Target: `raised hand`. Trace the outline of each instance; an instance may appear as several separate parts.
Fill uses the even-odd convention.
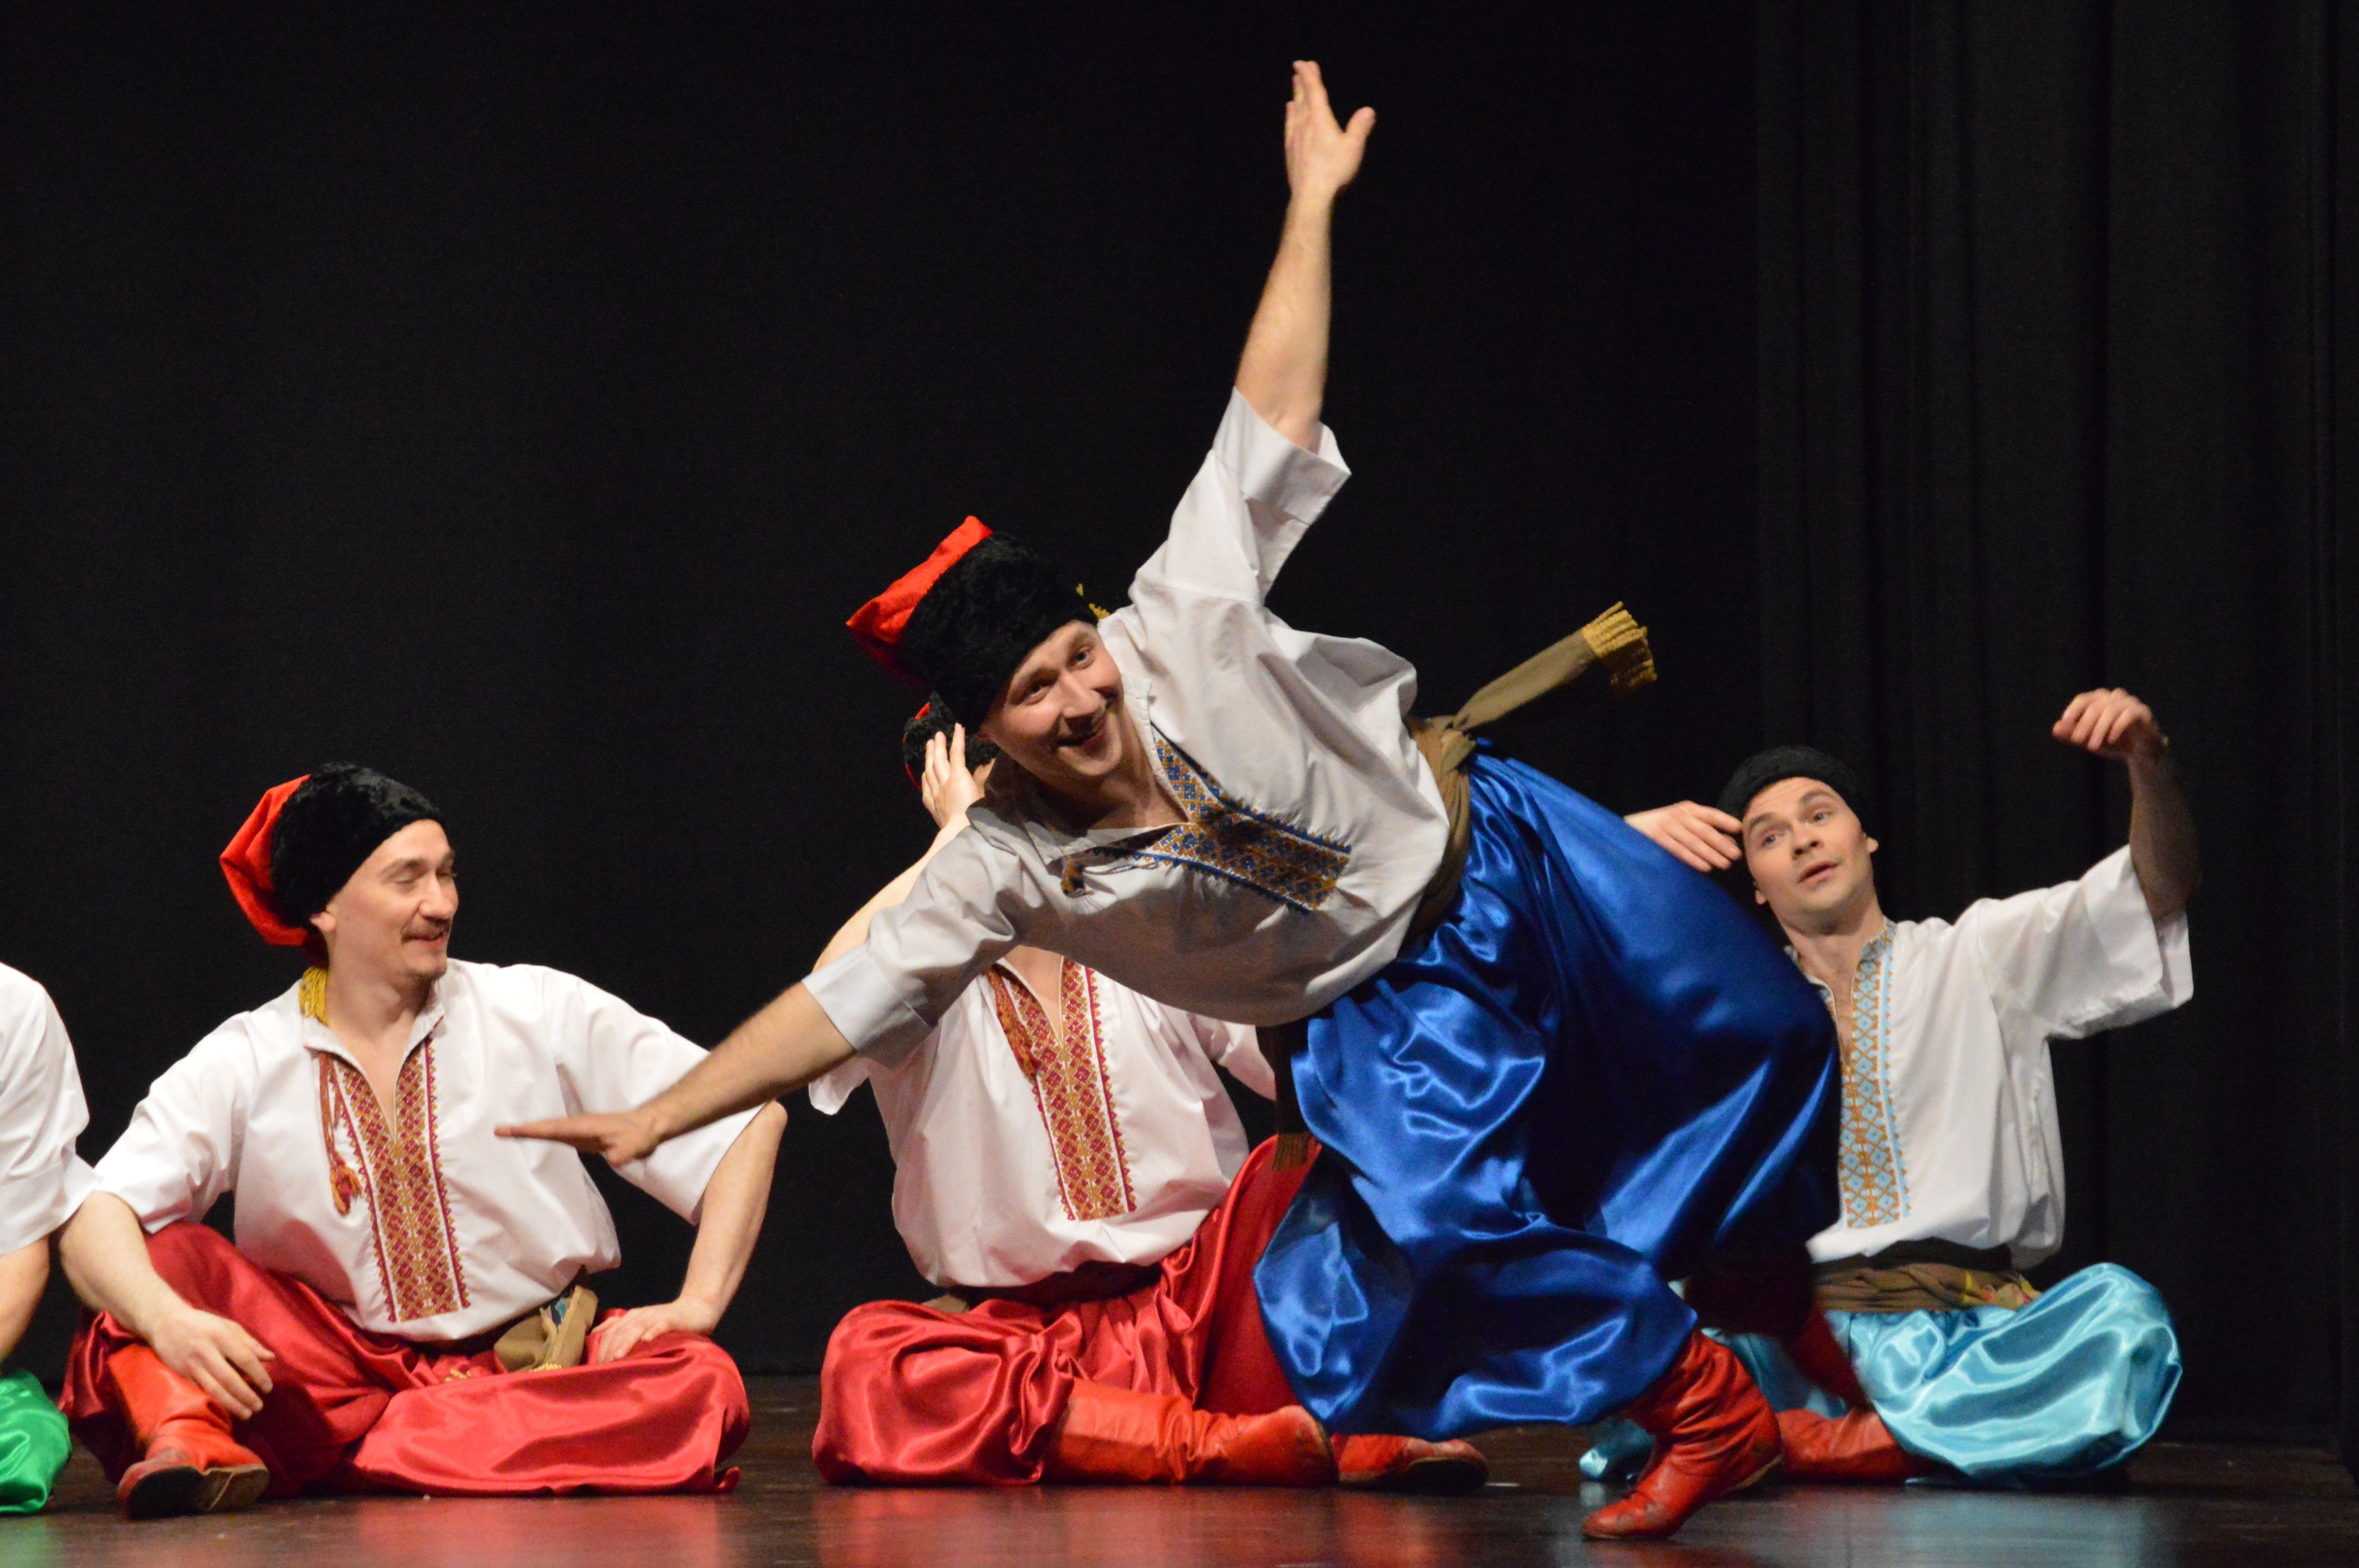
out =
[[[950,828],[955,824],[962,825],[970,807],[982,797],[995,762],[970,771],[966,762],[966,739],[962,725],[954,725],[949,735],[936,734],[928,741],[920,785],[922,801],[940,828]]]
[[[1373,107],[1361,107],[1345,125],[1338,123],[1316,61],[1299,60],[1293,63],[1292,96],[1286,109],[1285,130],[1286,158],[1290,189],[1298,199],[1330,200],[1355,177],[1376,117]]]
[[[237,1420],[247,1420],[258,1414],[272,1386],[266,1365],[276,1356],[248,1331],[232,1319],[184,1305],[166,1314],[149,1335],[150,1346],[166,1366],[195,1384]]]
[[[1695,870],[1709,874],[1728,869],[1742,860],[1741,822],[1724,812],[1689,800],[1625,816],[1624,821]]]
[[[627,1112],[586,1114],[519,1124],[501,1124],[495,1129],[497,1137],[543,1140],[565,1143],[582,1152],[599,1154],[614,1166],[643,1159],[663,1141],[651,1114],[644,1108]]]
[[[2098,688],[2075,696],[2051,729],[2053,737],[2065,744],[2083,749],[2095,755],[2125,762],[2150,762],[2160,760],[2168,752],[2168,743],[2147,705],[2121,688]]]
[[[719,1321],[720,1312],[707,1304],[682,1297],[673,1302],[635,1308],[599,1323],[590,1336],[587,1359],[592,1364],[603,1364],[621,1359],[641,1345],[663,1334],[679,1331],[708,1336]]]

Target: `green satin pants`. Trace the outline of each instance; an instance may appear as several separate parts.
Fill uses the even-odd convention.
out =
[[[34,1513],[44,1508],[71,1453],[71,1441],[65,1420],[34,1375],[20,1369],[0,1378],[0,1514]]]

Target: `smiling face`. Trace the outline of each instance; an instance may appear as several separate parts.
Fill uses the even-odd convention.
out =
[[[385,840],[313,920],[327,947],[332,968],[342,966],[397,984],[438,980],[447,968],[449,935],[458,905],[454,855],[442,826],[429,820],[411,823]]]
[[[984,721],[981,731],[1021,769],[1052,792],[1078,801],[1088,801],[1125,766],[1135,739],[1125,708],[1122,677],[1096,629],[1077,622],[1066,623],[1031,651]]]
[[[1755,885],[1756,902],[1766,903],[1787,930],[1805,933],[1833,932],[1855,923],[1875,898],[1872,856],[1878,847],[1842,796],[1823,783],[1805,777],[1791,777],[1771,784],[1755,796],[1742,814],[1745,861]]]

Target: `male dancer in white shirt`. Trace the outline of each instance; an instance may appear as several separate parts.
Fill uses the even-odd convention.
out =
[[[1890,922],[1879,906],[1861,784],[1843,762],[1807,747],[1781,747],[1752,757],[1734,774],[1716,811],[1689,802],[1631,818],[1667,848],[1707,873],[1741,863],[1835,1018],[1845,1064],[1839,1172],[1843,1221],[1812,1240],[1821,1303],[1849,1366],[1752,1336],[1739,1349],[1777,1404],[1789,1478],[1894,1483],[1945,1467],[1993,1483],[2071,1480],[2118,1464],[2150,1438],[2167,1412],[2181,1368],[2170,1316],[2153,1287],[2115,1264],[2094,1265],[2038,1293],[2020,1275],[2058,1250],[2064,1224],[2063,1162],[2048,1042],[2126,1026],[2183,1004],[2192,993],[2186,906],[2200,880],[2194,826],[2164,739],[2147,706],[2118,688],[2079,694],[2051,728],[2056,740],[2125,765],[2133,798],[2128,843],[2071,883],[1973,904],[1954,921]]]
[[[0,1360],[15,1351],[38,1304],[49,1276],[49,1238],[71,1216],[92,1186],[92,1173],[76,1153],[75,1141],[88,1119],[72,1048],[65,1026],[44,988],[16,970],[0,965]],[[44,1506],[71,1449],[66,1423],[32,1374],[20,1369],[0,1379],[0,1513],[33,1512]]]
[[[452,1495],[715,1489],[749,1420],[744,1387],[732,1359],[707,1337],[734,1294],[763,1217],[783,1109],[736,1114],[618,1173],[699,1227],[686,1280],[674,1302],[607,1315],[583,1343],[588,1298],[571,1287],[621,1261],[612,1218],[577,1155],[493,1137],[495,1120],[626,1099],[669,1081],[703,1057],[697,1046],[577,978],[545,968],[451,961],[447,950],[458,903],[453,855],[440,811],[416,791],[367,769],[335,763],[271,790],[222,858],[234,894],[266,940],[305,948],[314,967],[273,1001],[228,1021],[156,1081],[61,1239],[68,1275],[93,1313],[75,1340],[62,1403],[134,1517],[226,1509],[306,1490],[386,1490]],[[547,1309],[557,1354],[494,1341]],[[235,1194],[235,1245],[200,1222],[229,1194]]]
[[[1211,450],[1122,608],[1100,623],[1063,573],[971,519],[852,621],[872,654],[929,685],[1012,762],[901,903],[875,916],[866,941],[758,1012],[680,1085],[639,1108],[511,1128],[631,1161],[683,1130],[810,1081],[855,1051],[889,1065],[919,1047],[972,983],[1018,945],[1054,951],[1173,1008],[1281,1031],[1301,1116],[1323,1150],[1254,1271],[1266,1330],[1290,1389],[1329,1430],[1446,1437],[1523,1421],[1584,1424],[1618,1407],[1664,1437],[1662,1455],[1632,1495],[1583,1522],[1597,1536],[1667,1535],[1710,1499],[1757,1481],[1779,1462],[1775,1415],[1666,1281],[1714,1267],[1795,1259],[1797,1314],[1808,1307],[1800,1249],[1836,1212],[1824,1168],[1838,1092],[1832,1027],[1807,987],[1741,912],[1600,806],[1442,724],[1411,730],[1415,670],[1374,643],[1299,632],[1268,611],[1266,590],[1348,473],[1324,425],[1332,210],[1361,163],[1374,111],[1337,123],[1315,63],[1299,62],[1285,117],[1290,200],[1279,248]]]
[[[1253,1029],[1174,1011],[1054,954],[1019,946],[960,996],[922,1046],[891,1066],[857,1055],[809,1086],[812,1105],[832,1115],[863,1081],[875,1090],[897,1163],[894,1217],[919,1271],[947,1294],[927,1304],[875,1302],[849,1313],[830,1338],[813,1455],[823,1476],[837,1482],[960,1484],[1079,1480],[1201,1482],[1451,1491],[1477,1489],[1487,1472],[1470,1444],[1378,1436],[1324,1437],[1285,1383],[1262,1328],[1251,1267],[1302,1181],[1303,1168],[1276,1170],[1268,1146],[1252,1155],[1216,1066],[1267,1098],[1276,1086]],[[961,833],[994,765],[988,741],[970,772],[965,732],[935,700],[904,729],[904,761],[939,828],[929,852],[847,923],[821,956],[821,967],[861,944],[875,914],[901,903],[930,858]]]

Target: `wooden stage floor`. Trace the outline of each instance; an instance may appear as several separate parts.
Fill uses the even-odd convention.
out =
[[[1556,1429],[1519,1429],[1488,1436],[1495,1485],[1483,1497],[1443,1500],[1269,1491],[1056,1488],[929,1492],[824,1488],[807,1459],[817,1395],[811,1379],[756,1380],[756,1433],[741,1457],[745,1485],[731,1498],[564,1500],[329,1499],[263,1506],[245,1514],[129,1525],[117,1519],[98,1466],[79,1452],[49,1513],[0,1522],[0,1568],[122,1564],[125,1568],[733,1568],[809,1563],[853,1568],[902,1564],[1220,1564],[1223,1568],[1324,1564],[1451,1565],[1598,1563],[1993,1568],[2158,1568],[2161,1565],[2359,1564],[2359,1492],[2333,1457],[2321,1451],[2157,1444],[2136,1462],[2126,1487],[2097,1495],[2024,1496],[1915,1487],[1900,1491],[1786,1487],[1709,1509],[1671,1544],[1586,1544],[1578,1521],[1608,1494],[1578,1477],[1579,1436]]]

